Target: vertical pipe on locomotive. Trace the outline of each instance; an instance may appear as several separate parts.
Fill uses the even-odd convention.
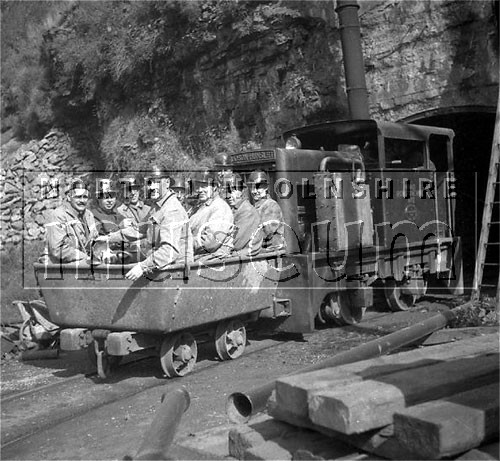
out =
[[[365,75],[363,53],[361,43],[360,24],[358,15],[359,3],[355,0],[337,0],[337,6],[336,11],[339,17],[339,23],[345,74],[347,95],[350,117],[352,119],[370,119],[369,113],[368,96]]]

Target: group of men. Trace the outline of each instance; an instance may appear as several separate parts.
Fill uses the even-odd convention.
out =
[[[208,170],[194,172],[187,180],[159,167],[153,167],[146,181],[146,196],[144,201],[140,196],[141,185],[134,176],[120,179],[122,204],[118,202],[118,190],[111,180],[103,179],[98,181],[95,204],[89,208],[90,193],[86,183],[76,179],[67,190],[67,201],[53,211],[47,222],[47,252],[51,261],[66,263],[90,259],[93,246],[105,245],[106,249],[99,256],[102,261],[114,262],[121,249],[136,256],[136,263],[126,275],[128,279],[135,280],[154,270],[162,270],[175,263],[191,263],[196,259],[224,258],[233,255],[254,256],[263,251],[275,251],[284,248],[284,226],[281,208],[269,195],[270,181],[264,171],[252,171],[246,181],[237,173],[228,170],[216,172]]]

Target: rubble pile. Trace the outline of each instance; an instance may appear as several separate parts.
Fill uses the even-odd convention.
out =
[[[28,357],[31,355],[39,358],[51,356],[50,358],[54,358],[57,354],[49,353],[42,354],[41,350],[52,350],[57,348],[59,337],[59,327],[48,320],[50,316],[43,300],[36,300],[34,301],[15,301],[13,304],[18,308],[22,321],[9,325],[0,325],[0,337],[1,341],[0,352],[0,360],[7,360],[17,358],[21,355]],[[41,351],[37,354],[34,354],[35,351]]]
[[[75,140],[66,133],[59,130],[51,130],[41,141],[32,141],[22,146],[9,158],[4,161],[0,169],[0,216],[1,222],[0,249],[4,249],[7,244],[16,245],[20,243],[22,239],[29,240],[44,239],[45,227],[44,211],[57,207],[61,202],[63,195],[63,188],[66,180],[76,174],[81,174],[95,169],[93,161],[82,158],[79,153],[85,150],[85,140],[81,140],[75,146]]]

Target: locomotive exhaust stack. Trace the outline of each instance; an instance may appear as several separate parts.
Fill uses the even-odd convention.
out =
[[[350,117],[352,120],[359,119],[361,120],[370,118],[369,113],[368,94],[366,84],[360,29],[360,24],[358,15],[359,3],[355,0],[338,0],[336,11],[338,15],[345,73],[347,95]]]

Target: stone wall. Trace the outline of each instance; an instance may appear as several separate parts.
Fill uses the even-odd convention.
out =
[[[83,158],[78,152],[84,150],[85,142],[80,140],[76,146],[74,140],[67,133],[57,130],[52,130],[41,141],[32,141],[22,146],[4,161],[0,170],[0,216],[1,222],[0,249],[4,249],[6,245],[18,245],[22,239],[29,240],[43,239],[45,234],[44,221],[44,211],[57,207],[62,201],[64,184],[75,175],[81,175],[95,169],[94,161]],[[61,186],[50,188],[50,184]]]

